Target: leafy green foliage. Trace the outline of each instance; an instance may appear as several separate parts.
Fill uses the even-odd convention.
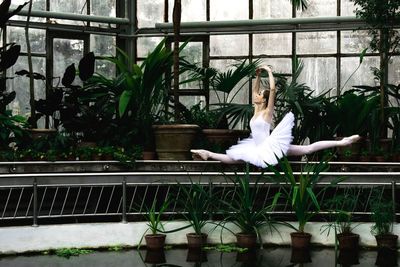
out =
[[[76,256],[88,254],[95,252],[92,250],[76,248],[63,248],[55,251],[55,254],[60,257],[69,258],[72,256]]]
[[[306,85],[297,81],[302,71],[304,66],[302,62],[296,59],[295,70],[290,81],[286,75],[280,74],[276,74],[277,80],[277,91],[274,118],[276,122],[280,121],[289,111],[293,112],[295,119],[295,126],[293,131],[294,143],[302,144],[308,137],[312,143],[318,140],[331,139],[335,132],[335,129],[328,124],[326,118],[327,114],[327,110],[331,104],[331,99],[327,96],[329,91],[326,92],[318,96],[313,96],[314,92]]]
[[[369,31],[373,38],[372,39],[370,45],[373,50],[379,50],[380,42],[387,42],[381,38],[382,36],[379,30],[384,29],[388,30],[388,35],[389,49],[398,49],[398,44],[400,40],[399,32],[394,29],[394,22],[400,19],[400,11],[399,13],[400,1],[398,0],[350,0],[357,6],[356,11],[356,16],[360,18],[365,19],[368,25],[370,26]]]
[[[184,209],[183,215],[195,232],[197,234],[201,234],[204,226],[209,223],[210,215],[213,211],[213,206],[217,199],[212,195],[210,191],[210,187],[206,187],[197,183],[191,182],[190,186],[178,183],[179,193],[179,200],[182,205]]]
[[[238,252],[241,253],[247,252],[250,249],[246,248],[240,248],[233,244],[220,244],[216,246],[208,246],[201,248],[204,250],[215,250],[219,252],[226,253]]]
[[[390,234],[393,230],[394,215],[393,212],[393,202],[387,199],[380,194],[379,195],[377,190],[373,192],[373,195],[370,201],[371,204],[370,207],[372,213],[371,215],[371,219],[374,224],[371,228],[371,233],[374,235]]]
[[[147,222],[148,227],[152,234],[156,234],[160,232],[164,231],[164,226],[161,219],[162,217],[164,212],[166,211],[170,204],[170,201],[163,201],[157,212],[157,200],[155,199],[152,204],[150,208],[147,208],[147,211],[145,215]]]
[[[336,194],[331,198],[324,202],[324,206],[330,213],[331,222],[326,225],[326,229],[323,231],[328,230],[328,235],[331,228],[335,229],[335,233],[351,233],[354,227],[352,226],[353,222],[353,217],[352,212],[355,208],[357,204],[357,199],[355,193],[354,195],[354,190],[349,190],[348,192],[341,194]]]
[[[257,188],[260,177],[255,182],[252,186],[250,182],[249,166],[246,163],[246,171],[243,177],[236,175],[233,181],[235,185],[224,197],[221,202],[225,216],[224,222],[231,222],[238,227],[242,233],[251,234],[256,234],[261,244],[260,229],[267,227],[271,232],[275,229],[274,224],[275,223],[269,215],[275,205],[276,205],[277,197],[274,198],[269,205],[260,207],[257,201]]]
[[[269,178],[281,185],[281,190],[289,203],[290,203],[299,223],[299,227],[298,231],[303,232],[306,224],[313,216],[319,212],[320,206],[317,199],[317,195],[314,191],[314,188],[320,179],[321,178],[320,173],[326,171],[329,167],[328,163],[323,160],[316,164],[311,164],[307,163],[301,173],[296,178],[295,176],[289,162],[285,156],[279,162],[279,167],[280,171],[275,167],[270,165],[269,169],[275,174]],[[335,181],[331,183],[334,184],[339,181]],[[278,193],[277,196],[280,197],[281,193]]]
[[[337,129],[338,136],[349,136],[354,134],[358,134],[362,136],[367,136],[369,133],[372,127],[377,126],[371,123],[370,117],[373,112],[378,110],[379,106],[379,96],[377,93],[367,94],[358,93],[354,90],[350,90],[339,96],[335,102],[327,108],[327,113],[328,115],[327,120],[331,125],[332,128]]]
[[[187,66],[193,72],[192,77],[195,79],[207,80],[213,91],[214,91],[218,101],[215,111],[219,116],[219,121],[228,120],[230,128],[234,128],[240,124],[244,128],[246,128],[253,114],[253,108],[251,104],[238,104],[234,102],[235,98],[244,86],[248,85],[248,82],[254,74],[261,61],[258,60],[251,62],[244,60],[232,65],[232,67],[225,71],[220,71],[214,68],[201,68],[194,66]]]

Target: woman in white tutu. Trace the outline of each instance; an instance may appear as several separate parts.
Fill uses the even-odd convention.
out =
[[[279,124],[274,129],[270,134],[270,130],[274,111],[276,90],[274,78],[270,67],[265,66],[256,70],[256,81],[252,91],[252,96],[254,107],[254,114],[250,121],[250,125],[251,133],[250,137],[241,141],[236,145],[231,146],[226,152],[226,154],[216,153],[206,150],[190,150],[194,155],[203,160],[211,159],[220,161],[224,163],[229,163],[248,162],[259,167],[264,168],[268,165],[274,165],[278,163],[276,158],[281,158],[285,155],[300,156],[309,154],[324,149],[341,146],[347,146],[357,141],[361,137],[357,135],[350,136],[338,141],[320,141],[307,145],[291,145],[293,138],[292,133],[292,129],[294,125],[294,116],[291,112],[285,115]],[[270,88],[269,90],[260,90],[260,74],[262,70],[268,71]]]

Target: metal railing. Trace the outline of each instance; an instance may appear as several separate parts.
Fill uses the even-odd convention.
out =
[[[28,174],[0,174],[0,222],[4,225],[18,221],[22,224],[38,225],[38,220],[61,219],[72,219],[90,221],[107,220],[113,218],[125,222],[129,220],[143,220],[143,215],[154,200],[160,203],[172,196],[179,198],[179,188],[176,183],[189,184],[193,182],[198,182],[211,187],[213,193],[223,195],[235,185],[229,178],[235,175],[244,175],[240,172],[183,172],[149,172],[91,173],[50,173]],[[356,196],[358,204],[353,209],[353,214],[368,215],[371,198],[373,194],[392,199],[396,204],[396,197],[399,193],[400,189],[399,185],[400,173],[396,172],[327,172],[320,174],[324,177],[319,184],[317,190],[329,184],[336,176],[349,176],[347,180],[321,193],[318,198],[319,203],[324,203],[334,195],[351,193]],[[282,188],[277,184],[266,179],[255,186],[257,202],[260,207],[269,204],[273,197]],[[272,213],[287,215],[292,212],[290,203],[282,199]],[[184,211],[176,201],[167,211],[168,215],[178,215]],[[250,172],[251,179],[262,175],[258,172]],[[399,207],[394,207],[396,215],[399,216]],[[263,173],[264,177],[273,173]]]

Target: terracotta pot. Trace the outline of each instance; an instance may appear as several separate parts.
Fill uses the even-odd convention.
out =
[[[206,251],[201,249],[202,248],[192,249],[194,248],[189,248],[187,254],[186,262],[196,262],[200,263],[203,262],[207,262],[207,253]]]
[[[310,250],[308,249],[298,249],[292,248],[290,262],[293,263],[298,264],[307,263],[311,262],[311,257]]]
[[[236,235],[237,243],[238,247],[245,248],[255,248],[257,245],[257,235],[255,234],[237,233]]]
[[[241,130],[219,129],[202,129],[202,133],[207,143],[212,146],[218,146],[221,150],[225,150],[229,148],[231,146],[237,144],[238,141],[242,139],[246,138],[249,136],[250,132],[249,130]]]
[[[142,159],[145,160],[154,160],[158,157],[156,157],[156,152],[154,151],[143,151],[142,154]]]
[[[359,250],[357,249],[355,250],[340,250],[338,256],[337,260],[338,264],[340,264],[344,266],[348,266],[355,265],[359,264]]]
[[[383,235],[379,235],[375,236],[378,248],[383,248],[396,249],[397,245],[398,235],[390,234],[381,234]]]
[[[145,235],[146,246],[148,250],[161,250],[164,248],[165,244],[166,235],[164,234],[147,234],[149,235]]]
[[[338,234],[337,236],[339,243],[339,249],[342,250],[355,250],[358,248],[359,240],[359,236],[358,234],[348,233],[340,233],[342,234]]]
[[[307,233],[298,232],[294,232],[290,234],[291,236],[292,249],[300,249],[302,250],[309,249],[310,246],[311,234]]]
[[[57,132],[57,130],[55,129],[41,129],[35,128],[33,129],[29,129],[26,131],[30,132],[31,135],[34,140],[44,137],[50,136],[56,134]]]
[[[145,263],[154,264],[161,264],[166,262],[166,260],[165,253],[163,249],[159,249],[161,250],[147,250],[146,253],[144,261]]]
[[[188,248],[191,249],[198,249],[202,247],[207,244],[207,239],[208,235],[204,233],[199,234],[193,233],[189,233],[185,236],[187,236],[188,244]]]
[[[190,160],[191,156],[190,149],[192,148],[192,144],[200,127],[198,125],[186,124],[176,124],[174,125],[153,125],[154,132],[157,156],[159,160]]]

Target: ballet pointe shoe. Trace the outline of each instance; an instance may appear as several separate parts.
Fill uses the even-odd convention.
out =
[[[208,159],[209,155],[208,156],[208,151],[204,150],[197,150],[193,149],[189,151],[192,153],[192,158],[195,160],[202,160],[206,161]]]
[[[358,135],[351,135],[353,136],[346,137],[344,138],[340,141],[342,146],[347,146],[352,144],[353,143],[357,142],[361,137]]]

